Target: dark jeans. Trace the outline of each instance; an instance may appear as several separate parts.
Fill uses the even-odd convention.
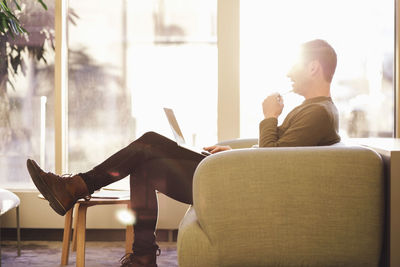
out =
[[[140,254],[147,253],[156,249],[155,236],[154,234],[157,221],[158,209],[157,197],[155,191],[161,192],[174,199],[188,204],[192,204],[192,183],[194,171],[204,156],[178,146],[175,142],[163,136],[153,132],[148,132],[88,172],[80,174],[87,185],[90,193],[130,175],[131,205],[133,210],[136,215],[136,221],[134,225],[135,234],[133,248],[134,252]]]

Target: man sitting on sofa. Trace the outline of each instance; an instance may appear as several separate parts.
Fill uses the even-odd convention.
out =
[[[136,216],[136,222],[134,226],[135,235],[132,249],[133,253],[127,255],[121,260],[122,266],[156,266],[156,254],[159,249],[155,241],[155,230],[158,211],[155,189],[174,199],[192,205],[192,181],[194,172],[197,166],[205,156],[180,147],[173,141],[154,132],[148,132],[89,171],[68,177],[62,177],[49,172],[44,172],[33,160],[28,159],[27,164],[28,170],[36,186],[57,213],[63,215],[71,208],[78,199],[86,197],[102,187],[131,175],[131,181],[130,185],[132,209]],[[278,94],[272,94],[265,99],[262,105],[265,119],[260,123],[259,147],[330,145],[340,141],[338,133],[338,112],[330,96],[330,86],[336,66],[336,54],[333,48],[326,42],[322,40],[314,40],[301,45],[301,56],[288,73],[288,77],[293,81],[293,92],[305,97],[305,101],[289,113],[281,126],[277,126],[277,119],[282,112],[283,106],[283,98]],[[203,148],[213,154],[232,149],[228,146],[220,146],[216,145]]]

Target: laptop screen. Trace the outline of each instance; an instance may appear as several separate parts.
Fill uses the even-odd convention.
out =
[[[168,108],[164,108],[164,111],[166,115],[172,131],[174,135],[176,141],[178,145],[184,145],[185,143],[185,142],[184,138],[177,121],[175,116],[173,110]]]

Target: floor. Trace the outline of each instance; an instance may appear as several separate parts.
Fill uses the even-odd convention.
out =
[[[49,267],[60,266],[61,252],[61,242],[51,241],[26,241],[22,242],[21,256],[17,258],[17,251],[16,242],[12,241],[3,241],[1,245],[1,267],[24,267],[28,266],[33,267]],[[120,266],[119,260],[125,253],[124,246],[124,242],[86,242],[86,267],[106,267]],[[176,243],[166,243],[158,243],[161,249],[161,254],[157,259],[157,263],[159,267],[178,267],[177,260]],[[70,254],[69,263],[67,266],[75,266],[75,252]]]

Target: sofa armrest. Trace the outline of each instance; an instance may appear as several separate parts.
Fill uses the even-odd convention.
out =
[[[195,172],[193,186],[193,204],[199,226],[208,238],[221,259],[224,259],[224,265],[244,266],[273,265],[291,266],[301,263],[305,265],[320,266],[333,265],[350,266],[355,263],[366,266],[377,266],[383,244],[384,188],[382,161],[378,154],[365,147],[328,147],[276,148],[240,149],[213,154],[202,161]],[[268,255],[268,257],[255,257],[255,255]]]
[[[202,230],[198,222],[196,214],[192,206],[187,212],[179,227],[178,238],[178,244],[177,248],[178,254],[178,261],[180,266],[189,266],[193,267],[193,262],[195,262],[197,266],[218,267],[217,260],[217,256],[216,252],[213,248],[208,238]]]
[[[227,140],[217,143],[219,145],[229,145],[231,148],[236,149],[245,148],[249,148],[255,145],[258,145],[258,139],[256,138],[249,138],[245,139],[237,139]]]

